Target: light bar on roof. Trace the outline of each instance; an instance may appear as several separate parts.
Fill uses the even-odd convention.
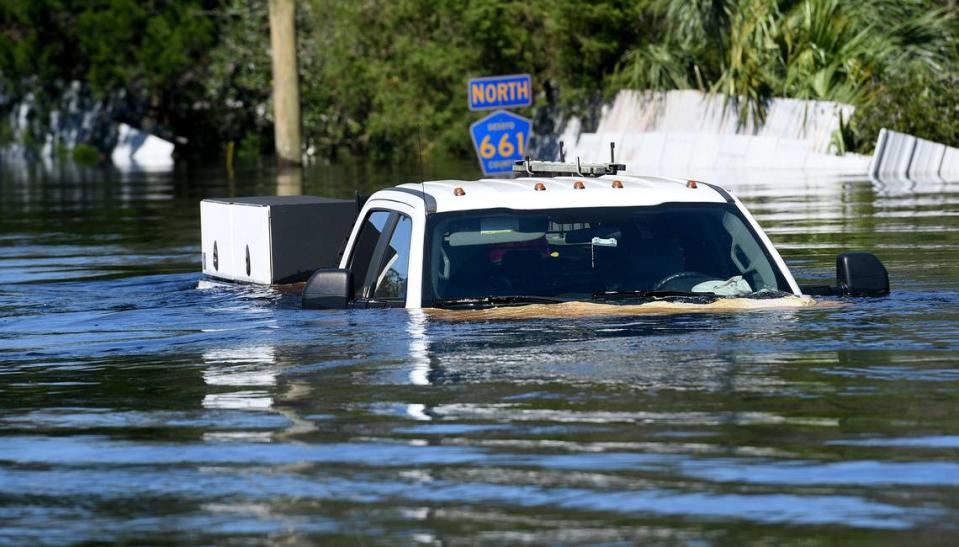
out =
[[[605,175],[614,175],[626,168],[625,164],[609,163],[582,163],[577,159],[577,163],[571,163],[543,161],[521,160],[515,162],[512,169],[514,174],[543,177],[564,176],[598,177]]]

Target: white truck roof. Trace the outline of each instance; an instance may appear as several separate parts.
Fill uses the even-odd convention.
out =
[[[512,179],[482,179],[474,181],[444,180],[405,184],[381,192],[397,191],[420,194],[428,201],[427,208],[436,212],[503,208],[526,210],[584,207],[645,206],[671,202],[702,203],[721,203],[734,201],[725,191],[711,185],[700,182],[693,184],[686,180],[645,176],[606,175],[599,177],[524,177]]]

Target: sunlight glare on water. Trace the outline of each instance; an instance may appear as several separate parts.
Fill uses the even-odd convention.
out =
[[[0,540],[26,544],[94,541],[187,542],[314,540],[372,544],[504,542],[574,543],[785,542],[813,536],[824,544],[910,538],[926,543],[955,543],[959,518],[959,183],[879,185],[868,182],[752,176],[749,182],[721,179],[746,202],[802,283],[833,278],[835,255],[844,250],[873,250],[890,269],[894,293],[888,298],[716,313],[593,313],[452,317],[427,310],[302,311],[296,291],[204,281],[199,273],[199,199],[210,197],[298,192],[339,197],[422,178],[420,174],[381,172],[356,166],[310,168],[300,180],[278,179],[267,169],[242,170],[234,182],[215,169],[160,174],[37,168],[3,174],[0,278]],[[432,167],[422,177],[476,177],[471,163]]]

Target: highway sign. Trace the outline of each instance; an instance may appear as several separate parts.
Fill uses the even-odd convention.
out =
[[[532,105],[532,89],[531,76],[527,74],[520,74],[470,79],[468,86],[468,97],[470,110],[482,110],[524,107]]]
[[[515,161],[524,159],[532,124],[531,120],[506,111],[497,111],[474,123],[470,127],[470,132],[483,173],[487,175],[507,173],[512,172],[512,167]]]

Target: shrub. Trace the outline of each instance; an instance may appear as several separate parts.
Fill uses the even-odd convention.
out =
[[[100,151],[95,147],[89,144],[84,143],[80,143],[72,150],[72,158],[77,164],[84,165],[95,165],[101,162],[102,157]]]

